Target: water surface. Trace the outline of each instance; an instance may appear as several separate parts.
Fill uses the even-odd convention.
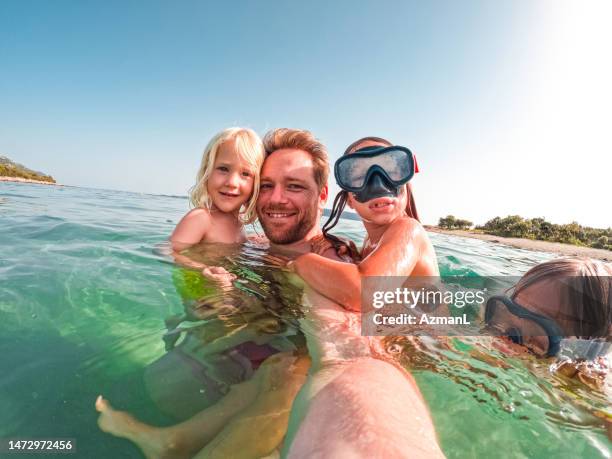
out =
[[[69,187],[0,183],[0,437],[76,437],[79,457],[141,457],[137,449],[128,442],[99,432],[92,403],[100,392],[109,397],[116,406],[133,412],[145,421],[163,425],[176,422],[152,403],[144,378],[147,366],[165,354],[167,320],[185,314],[185,290],[177,286],[177,268],[156,251],[188,208],[187,198]],[[464,338],[442,347],[433,341],[418,351],[403,343],[392,350],[403,354],[430,406],[445,454],[451,457],[610,457],[610,448],[601,419],[597,416],[609,405],[603,396],[549,373],[547,364],[530,359],[507,359],[492,350],[482,350],[478,343]],[[552,254],[526,251],[473,239],[431,234],[443,275],[520,275],[536,263],[552,258]],[[250,253],[227,258],[241,275],[245,288],[265,289],[274,281],[257,279],[257,263],[248,263],[260,255],[252,247]],[[365,234],[360,223],[346,220],[340,226],[338,231],[359,243]]]

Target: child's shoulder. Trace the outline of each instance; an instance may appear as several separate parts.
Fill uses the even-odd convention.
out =
[[[192,245],[200,242],[211,227],[211,218],[210,213],[207,209],[201,208],[197,208],[188,212],[179,222],[171,235],[170,239],[173,244],[174,250],[179,251]]]
[[[177,228],[186,228],[196,226],[201,229],[203,229],[209,225],[211,220],[211,215],[209,210],[204,208],[196,208],[191,210],[186,214],[183,217],[177,226]]]
[[[197,208],[192,209],[182,218],[184,219],[197,220],[208,220],[211,218],[211,214],[209,210],[205,208],[199,207]]]
[[[413,218],[405,216],[395,219],[384,232],[384,240],[392,245],[397,244],[403,244],[410,241],[415,242],[421,242],[427,239],[427,234],[420,222]]]
[[[396,219],[389,227],[401,232],[407,231],[418,232],[424,231],[423,227],[419,221],[411,217],[405,216]]]

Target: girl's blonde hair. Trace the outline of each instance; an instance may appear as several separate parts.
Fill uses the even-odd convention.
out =
[[[204,150],[200,166],[196,178],[196,184],[190,189],[190,202],[193,207],[203,207],[211,210],[212,201],[208,193],[207,186],[208,179],[212,173],[218,150],[223,143],[230,141],[234,142],[234,149],[241,159],[248,163],[253,174],[253,192],[240,214],[240,220],[246,224],[254,222],[256,218],[255,207],[260,185],[260,171],[265,155],[262,140],[253,130],[247,128],[231,127],[220,132],[211,139]]]

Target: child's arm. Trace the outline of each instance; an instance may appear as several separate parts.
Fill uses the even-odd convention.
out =
[[[172,249],[172,256],[177,264],[190,268],[200,270],[204,276],[214,281],[218,282],[225,287],[231,287],[231,281],[235,280],[236,276],[230,273],[223,267],[208,266],[202,263],[197,262],[182,254],[180,252],[202,241],[211,227],[211,217],[208,210],[201,208],[197,208],[192,210],[185,215],[178,224],[170,237]]]
[[[192,210],[185,215],[177,225],[170,237],[170,241],[174,252],[179,252],[196,244],[202,241],[206,234],[209,230],[211,225],[211,219],[209,211],[200,207]]]
[[[395,222],[391,226],[384,234],[376,247],[362,262],[356,265],[332,260],[315,254],[306,254],[297,258],[291,266],[298,275],[315,290],[349,310],[359,311],[361,307],[361,278],[368,276],[406,276],[411,273],[419,259],[421,253],[420,249],[425,233],[421,225],[414,219],[402,218]]]
[[[203,238],[210,227],[210,214],[206,209],[198,208],[190,211],[179,222],[170,237],[172,251],[171,255],[177,264],[189,268],[201,270],[205,269],[207,266],[201,263],[197,262],[182,254],[180,252],[200,242]]]

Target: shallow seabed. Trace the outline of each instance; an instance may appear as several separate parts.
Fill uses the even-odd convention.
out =
[[[185,292],[176,286],[176,268],[156,249],[187,209],[187,200],[183,198],[80,188],[0,183],[0,437],[68,437],[77,439],[77,457],[141,458],[139,450],[128,442],[99,432],[92,403],[101,392],[118,407],[132,412],[145,421],[157,424],[171,424],[175,420],[159,411],[151,399],[143,378],[146,367],[164,354],[165,319],[184,313]],[[610,457],[610,445],[598,414],[608,407],[605,397],[548,372],[548,364],[531,359],[506,359],[494,350],[483,351],[475,339],[456,339],[444,346],[429,342],[417,350],[404,345],[399,351],[415,376],[431,410],[444,451],[448,457],[557,457]],[[472,239],[431,234],[443,275],[519,275],[536,263],[552,258],[553,254],[530,252]],[[359,242],[364,234],[359,222],[344,221],[339,230]],[[243,270],[247,282],[258,283],[252,267]]]

